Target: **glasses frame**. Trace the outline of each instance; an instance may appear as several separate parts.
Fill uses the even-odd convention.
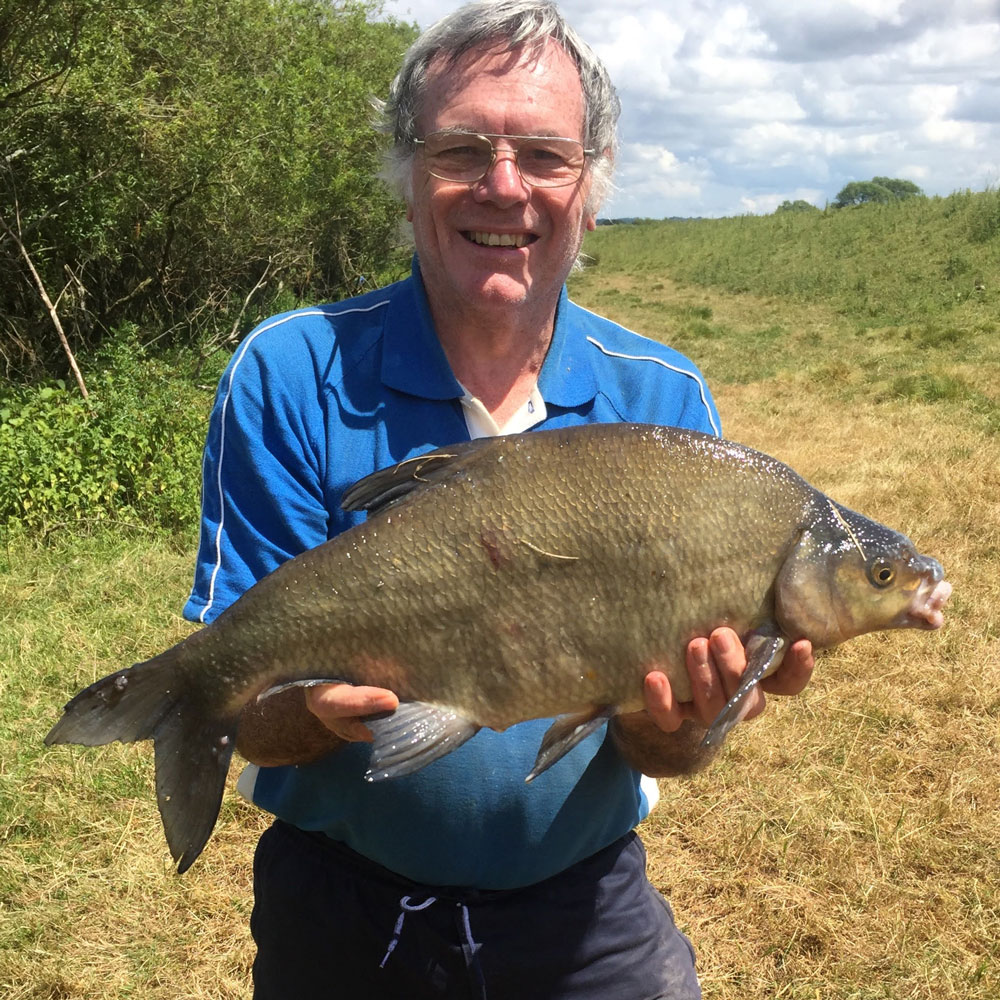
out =
[[[514,165],[522,182],[531,187],[553,188],[568,186],[578,182],[584,173],[587,159],[596,155],[595,149],[585,147],[581,141],[565,136],[496,134],[471,132],[462,130],[440,130],[426,134],[423,139],[412,139],[413,145],[425,148],[427,139],[437,136],[469,137],[475,139],[484,139],[490,145],[491,157],[480,175],[468,180],[461,180],[436,173],[429,164],[425,151],[424,164],[429,174],[439,179],[458,184],[475,185],[488,175],[496,164],[498,151],[493,140],[499,139],[516,140],[517,144],[512,147]],[[554,140],[572,143],[580,148],[584,158],[578,174],[572,178],[551,183],[540,183],[527,179],[522,172],[519,159],[521,144],[528,140]]]

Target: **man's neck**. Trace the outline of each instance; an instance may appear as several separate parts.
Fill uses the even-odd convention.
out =
[[[446,321],[438,324],[438,335],[454,375],[471,394],[479,399],[501,427],[526,402],[536,383],[552,338],[554,318],[550,315],[548,321],[520,324],[516,308],[499,317],[466,317],[459,323]]]

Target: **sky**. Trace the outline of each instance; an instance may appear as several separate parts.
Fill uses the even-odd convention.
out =
[[[823,208],[848,182],[882,176],[910,179],[930,195],[1000,187],[1000,0],[809,0],[800,4],[779,0],[660,0],[562,0],[562,13],[606,63],[623,103],[615,188],[600,211],[602,218],[715,217],[770,213],[785,200],[804,200]],[[384,0],[385,13],[425,27],[460,5],[454,0]]]

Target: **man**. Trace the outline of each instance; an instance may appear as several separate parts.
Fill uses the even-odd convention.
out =
[[[412,278],[356,299],[273,318],[246,337],[222,380],[206,447],[202,545],[188,616],[207,622],[277,564],[356,523],[338,507],[344,488],[368,472],[467,437],[622,419],[678,425],[718,434],[718,416],[700,374],[686,359],[571,304],[563,286],[600,203],[611,169],[619,104],[603,67],[546,0],[504,0],[464,7],[426,32],[409,51],[384,111],[394,140],[393,167],[413,226],[416,254]],[[523,782],[548,721],[528,722],[501,734],[488,731],[414,775],[372,785],[362,781],[369,735],[359,716],[396,707],[391,690],[333,685],[285,692],[244,713],[237,746],[254,766],[240,779],[243,792],[279,818],[261,840],[255,861],[256,999],[331,997],[647,998],[700,996],[690,945],[674,926],[669,907],[645,878],[644,853],[632,830],[649,810],[651,793],[640,776],[691,772],[709,761],[698,739],[737,684],[746,661],[736,634],[722,630],[689,645],[693,703],[677,704],[665,675],[652,669],[646,679],[646,711],[614,719],[527,787]],[[798,644],[766,688],[792,694],[806,685],[813,664],[808,644]]]

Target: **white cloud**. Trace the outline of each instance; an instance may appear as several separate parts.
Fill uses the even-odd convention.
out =
[[[593,46],[604,62],[620,89],[636,92],[662,99],[668,97],[671,92],[671,70],[676,60],[677,50],[684,38],[684,30],[663,12],[655,11],[649,18],[626,15],[615,18],[612,23],[605,25],[599,40],[593,39]]]
[[[807,115],[794,95],[778,91],[757,91],[720,103],[719,114],[732,119],[755,121],[780,121],[801,120]]]
[[[997,183],[1000,178],[1000,0],[817,0],[794,6],[783,0],[638,0],[626,12],[601,0],[561,0],[562,12],[606,62],[623,99],[622,145],[615,191],[604,212],[625,216],[723,215],[771,211],[784,200],[802,199],[820,205],[833,198],[845,183],[878,175],[907,177],[934,195]],[[447,0],[390,0],[385,9],[426,26],[458,5]]]
[[[975,125],[965,122],[939,118],[931,118],[922,125],[922,132],[931,142],[946,145],[953,151],[962,150],[975,150],[979,144],[979,134]]]
[[[623,194],[629,203],[635,203],[637,210],[628,212],[616,211],[617,215],[638,215],[644,217],[656,217],[657,213],[649,211],[648,207],[664,198],[699,200],[709,175],[703,164],[682,162],[667,148],[651,144],[633,143],[622,148],[622,162],[616,174],[616,190],[609,199],[609,206],[621,204]]]

